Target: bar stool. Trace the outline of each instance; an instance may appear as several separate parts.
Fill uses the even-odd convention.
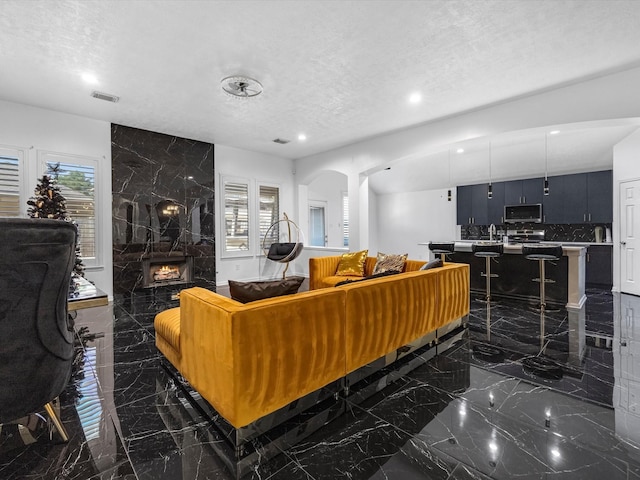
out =
[[[429,249],[436,255],[440,254],[443,265],[446,259],[446,255],[453,254],[455,246],[454,242],[439,243],[433,242],[429,242]]]
[[[501,243],[474,243],[472,246],[472,251],[476,257],[485,258],[485,273],[481,275],[486,277],[486,284],[485,301],[490,302],[491,300],[491,278],[499,275],[491,273],[491,260],[501,256],[504,251],[504,245]]]
[[[560,259],[563,253],[562,246],[558,245],[553,245],[525,244],[522,248],[522,253],[526,259],[540,262],[539,263],[539,278],[532,280],[540,282],[540,307],[541,311],[546,311],[546,306],[545,287],[546,283],[555,283],[555,281],[550,279],[546,279],[545,274],[545,262],[550,261],[556,261]]]

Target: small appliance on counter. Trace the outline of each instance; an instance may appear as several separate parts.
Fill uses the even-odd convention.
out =
[[[597,225],[594,229],[595,238],[595,242],[598,243],[602,243],[602,227],[598,226]]]

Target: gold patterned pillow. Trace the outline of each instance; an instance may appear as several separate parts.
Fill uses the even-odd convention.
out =
[[[373,275],[381,273],[389,272],[394,271],[392,272],[402,273],[408,254],[398,255],[390,254],[386,254],[378,252],[377,256],[377,260],[373,271]]]
[[[343,254],[340,259],[335,276],[358,276],[363,277],[365,272],[364,271],[365,262],[367,257],[368,249],[356,252]]]

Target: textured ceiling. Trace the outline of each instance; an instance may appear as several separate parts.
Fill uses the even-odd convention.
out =
[[[0,0],[0,98],[140,128],[292,158],[300,158],[370,137],[548,88],[640,65],[640,1],[592,0],[527,0],[485,1],[481,0],[369,1],[114,1]],[[249,101],[228,98],[219,87],[221,78],[235,73],[257,78],[264,86],[263,94]],[[93,89],[120,96],[120,103],[112,104],[89,97]],[[425,97],[420,105],[409,105],[406,97],[417,89]],[[88,86],[79,78],[83,72],[94,72],[100,83]],[[271,142],[278,137],[293,140],[282,146]],[[299,131],[307,134],[307,142],[297,142]]]

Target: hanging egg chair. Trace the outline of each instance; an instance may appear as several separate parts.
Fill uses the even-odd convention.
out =
[[[288,268],[288,264],[299,256],[303,249],[303,245],[304,241],[302,232],[296,223],[289,219],[285,212],[283,218],[271,224],[263,238],[262,245],[262,249],[267,259],[276,262],[286,264],[282,276],[284,280]],[[272,241],[277,240],[286,240],[284,241]]]

